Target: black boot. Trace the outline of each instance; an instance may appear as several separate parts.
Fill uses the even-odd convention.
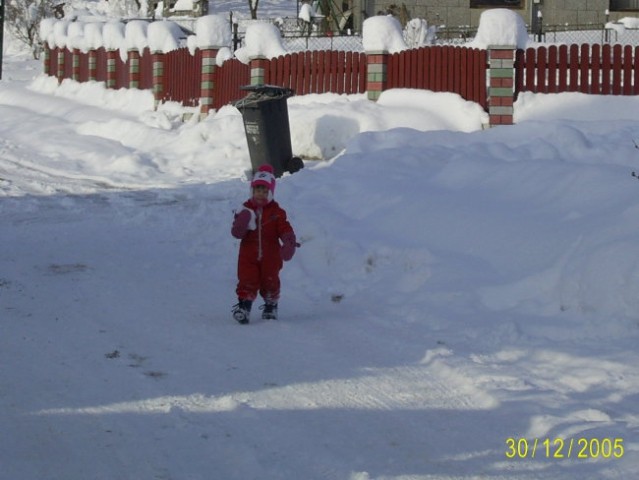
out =
[[[277,310],[278,308],[277,303],[267,302],[261,307],[262,311],[262,320],[277,320]]]
[[[233,306],[233,317],[238,323],[243,324],[248,324],[252,305],[252,301],[248,300],[242,300],[240,299],[238,303]]]

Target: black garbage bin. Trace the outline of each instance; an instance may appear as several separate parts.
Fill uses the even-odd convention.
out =
[[[293,90],[277,86],[267,85],[251,85],[240,88],[249,92],[246,97],[234,103],[235,107],[242,113],[252,166],[253,173],[263,164],[270,164],[273,168],[276,176],[280,177],[286,171],[293,173],[304,167],[301,158],[293,157],[292,150],[287,104],[287,99],[294,94]]]

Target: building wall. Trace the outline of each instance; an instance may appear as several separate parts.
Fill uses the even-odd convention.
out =
[[[470,8],[470,0],[353,0],[356,30],[361,31],[361,25],[364,19],[370,16],[391,11],[401,20],[416,18],[426,19],[429,25],[445,25],[449,27],[468,26],[474,27],[478,26],[480,14],[487,9],[475,8]],[[512,9],[523,17],[527,25],[534,23],[532,18],[537,16],[537,9],[541,10],[544,24],[553,25],[598,23],[602,24],[606,21],[605,11],[610,5],[610,0],[541,0],[537,3],[533,0],[522,0],[523,7]],[[639,12],[610,12],[609,20],[613,21],[626,16],[639,16]]]

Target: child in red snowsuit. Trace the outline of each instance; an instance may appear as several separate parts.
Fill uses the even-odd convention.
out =
[[[248,324],[252,304],[259,292],[265,302],[263,307],[262,319],[277,319],[277,307],[280,294],[280,284],[279,273],[283,265],[283,261],[289,261],[293,256],[297,247],[295,233],[287,219],[286,212],[273,199],[276,182],[272,166],[263,164],[255,174],[251,184],[252,195],[235,214],[231,232],[235,238],[241,239],[238,262],[238,282],[236,290],[239,302],[233,308],[233,318],[241,324]]]

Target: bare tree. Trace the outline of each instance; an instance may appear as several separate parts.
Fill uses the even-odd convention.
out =
[[[11,34],[18,40],[23,42],[29,46],[35,59],[39,58],[42,49],[41,40],[39,36],[39,30],[40,22],[43,18],[53,16],[56,4],[55,0],[6,0],[5,9],[6,25]]]
[[[251,15],[251,19],[257,19],[257,12],[259,1],[260,0],[248,0],[248,3]]]

